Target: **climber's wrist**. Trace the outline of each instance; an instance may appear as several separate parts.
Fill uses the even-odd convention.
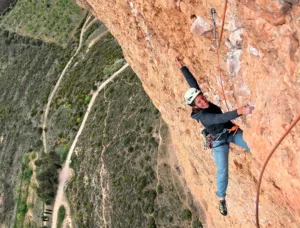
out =
[[[239,108],[236,110],[238,115],[243,115],[243,108]]]

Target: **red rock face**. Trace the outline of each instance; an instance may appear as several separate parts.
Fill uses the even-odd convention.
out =
[[[213,6],[217,12],[216,23],[220,32],[221,19],[224,1],[218,0],[177,0],[78,0],[80,5],[90,10],[106,25],[122,46],[126,59],[140,78],[146,91],[169,125],[176,149],[174,153],[178,158],[187,182],[196,203],[204,212],[202,218],[209,227],[255,227],[255,205],[256,185],[262,165],[272,147],[284,132],[290,122],[300,111],[300,53],[299,49],[300,31],[300,7],[297,1],[253,0],[229,1],[225,24],[225,28],[220,50],[221,62],[225,91],[230,108],[235,109],[247,103],[255,106],[254,113],[250,116],[238,118],[237,122],[244,131],[244,136],[252,150],[250,154],[235,146],[231,147],[230,160],[230,176],[227,197],[229,215],[225,218],[218,213],[215,181],[216,169],[212,153],[203,150],[203,141],[199,133],[201,126],[190,118],[190,108],[183,103],[183,95],[188,86],[174,63],[175,56],[180,55],[195,76],[210,101],[222,107],[226,111],[217,74],[217,61],[211,31],[212,26],[210,10]],[[263,179],[260,206],[260,221],[263,227],[300,227],[300,124],[297,124],[275,153],[266,169]],[[191,19],[191,14],[196,16]]]

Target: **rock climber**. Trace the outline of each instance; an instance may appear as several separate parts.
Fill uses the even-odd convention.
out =
[[[222,113],[221,109],[216,105],[208,101],[201,91],[201,90],[196,80],[185,65],[176,57],[175,62],[180,69],[190,87],[184,95],[185,102],[192,107],[191,117],[201,123],[205,128],[202,133],[209,138],[215,161],[217,168],[217,190],[216,194],[219,198],[219,211],[223,216],[227,216],[227,210],[225,197],[228,184],[228,162],[229,144],[233,143],[249,151],[251,150],[243,138],[243,131],[230,121],[242,115],[246,115],[251,114],[254,108],[247,105],[232,111]]]

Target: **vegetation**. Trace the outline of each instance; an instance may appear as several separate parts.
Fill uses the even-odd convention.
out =
[[[60,206],[58,213],[58,217],[57,226],[58,228],[62,227],[63,222],[65,218],[65,214],[66,214],[65,208],[64,206]]]
[[[17,1],[13,10],[0,18],[0,26],[6,30],[19,33],[21,35],[56,43],[65,47],[76,31],[77,27],[85,16],[84,11],[77,5],[75,1],[69,0],[59,0],[61,1],[49,0],[34,1],[30,0],[24,0],[20,1]]]
[[[17,212],[16,216],[15,225],[16,228],[20,227],[24,227],[23,226],[24,219],[28,209],[27,201],[28,191],[29,186],[31,177],[33,172],[32,173],[32,169],[29,164],[31,159],[29,154],[25,154],[21,165],[21,171],[20,184],[21,182],[20,188],[18,192],[19,196],[14,200],[17,202]]]
[[[15,0],[2,0],[0,3],[0,15],[7,10],[7,11],[10,10],[10,5],[12,5],[14,1]]]
[[[84,35],[84,37],[87,41],[88,40],[92,38],[96,38],[94,37],[100,34],[104,31],[107,30],[107,29],[102,22],[98,21],[97,21],[91,25],[86,31]]]
[[[163,193],[163,189],[161,185],[159,183],[157,186],[157,192],[158,194],[162,194]]]
[[[186,220],[190,220],[192,218],[192,214],[190,210],[189,209],[185,209],[182,214],[183,219]]]
[[[43,153],[39,159],[35,161],[35,165],[37,166],[37,177],[38,183],[37,194],[47,205],[52,204],[57,190],[58,180],[58,174],[57,169],[61,168],[61,161],[60,157],[56,152],[52,151],[47,154]]]
[[[21,162],[25,154],[32,151],[40,152],[42,148],[40,125],[42,111],[47,100],[52,87],[67,61],[68,61],[73,50],[70,48],[65,50],[58,46],[51,44],[47,44],[40,40],[36,40],[24,37],[14,33],[0,29],[0,80],[4,83],[0,83],[0,136],[4,137],[3,143],[1,144],[0,151],[1,158],[0,163],[1,169],[0,176],[0,180],[3,180],[0,185],[0,192],[4,192],[3,199],[3,203],[0,207],[6,213],[0,213],[0,220],[1,224],[9,224],[12,219],[14,206],[20,201],[21,208],[17,217],[21,221],[26,208],[24,204],[16,190],[20,185],[17,173],[21,175],[25,175],[22,184],[28,183],[32,170],[28,169],[27,170],[20,167]],[[25,197],[26,193],[25,189],[21,188],[19,190]],[[34,156],[27,159],[34,159]]]
[[[27,202],[28,186],[35,186],[40,201],[51,204],[57,189],[58,179],[58,170],[65,160],[70,146],[77,132],[92,96],[91,92],[96,90],[98,86],[125,63],[121,49],[111,34],[107,34],[87,52],[85,48],[75,59],[71,65],[53,101],[49,115],[47,129],[48,154],[44,154],[40,138],[42,133],[41,122],[44,108],[51,90],[75,49],[80,27],[86,12],[80,10],[72,0],[43,0],[39,1],[24,0],[16,2],[15,8],[0,17],[0,80],[6,83],[0,83],[0,135],[5,137],[4,146],[0,148],[1,157],[0,190],[4,192],[4,214],[0,214],[0,223],[9,224],[15,203],[17,204],[16,227],[38,227],[34,221],[24,221],[27,211],[31,210],[32,204]],[[109,201],[110,208],[108,211],[112,227],[190,227],[200,227],[197,219],[191,220],[193,212],[185,209],[185,194],[176,180],[169,165],[157,167],[158,145],[158,131],[163,132],[164,140],[167,134],[167,127],[161,123],[159,112],[152,104],[142,88],[141,83],[132,70],[128,68],[103,90],[99,95],[72,157],[70,166],[75,170],[75,174],[67,190],[70,198],[74,221],[79,227],[101,227],[103,199]],[[86,42],[99,35],[106,27],[98,21],[86,31],[85,38]],[[33,171],[28,165],[30,161],[36,158],[36,153],[26,153],[37,150],[40,157],[36,160],[38,185],[30,182]],[[12,174],[17,173],[17,163],[23,157],[20,174],[21,184],[14,197],[15,202],[10,201],[16,188],[16,182]],[[59,227],[65,218],[65,207],[60,207],[59,212]],[[159,183],[155,171],[159,167]],[[41,216],[36,211],[32,210],[36,218]],[[106,196],[101,194],[109,189]],[[31,37],[24,37],[17,34]]]
[[[202,223],[198,220],[200,219],[196,218],[193,223],[192,226],[194,228],[203,228]]]
[[[68,186],[68,195],[72,197],[71,206],[77,209],[74,216],[76,223],[84,227],[102,226],[101,220],[98,216],[103,208],[97,205],[102,205],[102,181],[109,186],[109,200],[111,216],[111,223],[113,227],[151,227],[172,226],[187,227],[192,225],[191,217],[187,221],[183,215],[184,207],[180,197],[178,197],[177,191],[184,194],[182,189],[171,182],[171,170],[169,165],[163,166],[164,172],[160,178],[162,182],[158,185],[155,170],[158,151],[158,138],[152,136],[158,134],[160,118],[156,108],[149,101],[147,96],[143,90],[140,82],[131,69],[127,69],[112,82],[98,97],[77,146],[79,148],[74,166],[77,175]],[[167,127],[161,127],[164,137],[167,135]],[[100,171],[103,166],[107,175],[102,176]],[[99,199],[96,201],[91,199]],[[93,209],[96,205],[97,209]]]
[[[105,36],[96,44],[92,48],[83,58],[82,53],[78,55],[74,62],[77,62],[76,66],[72,67],[66,74],[56,95],[53,100],[53,107],[50,111],[49,116],[51,116],[49,123],[50,128],[47,134],[57,136],[55,137],[49,138],[48,143],[49,147],[54,150],[57,150],[57,147],[61,147],[61,144],[66,144],[70,145],[82,121],[84,114],[91,99],[91,92],[98,81],[100,83],[108,77],[104,71],[105,67],[109,67],[113,70],[117,70],[122,66],[124,62],[119,60],[122,59],[122,51],[112,36],[109,34]]]
[[[68,144],[62,143],[60,144],[58,144],[55,148],[55,152],[60,156],[61,162],[62,163],[64,163],[67,157],[70,147]]]

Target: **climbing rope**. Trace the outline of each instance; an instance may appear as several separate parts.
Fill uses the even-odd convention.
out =
[[[220,63],[220,56],[219,51],[221,44],[223,32],[225,19],[227,8],[227,4],[228,0],[225,0],[225,3],[223,11],[222,22],[221,31],[219,39],[220,40],[216,43],[219,44],[216,48],[217,59],[218,63],[218,69],[220,78],[220,82],[222,90],[222,94],[227,108],[227,111],[229,111],[229,107],[227,102],[225,94],[224,89],[223,83],[221,70]]]
[[[281,137],[269,154],[269,155],[265,161],[261,172],[259,178],[257,190],[256,203],[256,224],[257,228],[259,228],[260,227],[259,222],[259,196],[262,179],[264,171],[271,157],[274,153],[275,151],[283,140],[300,119],[300,112],[296,118],[295,118],[286,131]],[[220,77],[220,82],[222,90],[223,97],[228,111],[229,111],[229,107],[226,98],[224,90],[222,76],[220,64],[220,56],[219,51],[221,44],[223,34],[225,18],[226,13],[228,0],[225,0],[225,4],[224,4],[222,20],[221,32],[219,38],[219,40],[216,40],[216,51],[218,63],[218,69]],[[212,14],[216,12],[212,10]],[[213,20],[214,20],[214,16],[212,15],[213,16]]]
[[[259,199],[261,183],[263,174],[269,160],[274,153],[277,148],[283,140],[300,119],[300,112],[296,118],[295,118],[286,131],[281,137],[273,148],[269,154],[269,155],[264,164],[261,172],[260,175],[258,183],[257,191],[256,202],[256,225],[258,228],[260,227],[259,222]]]

